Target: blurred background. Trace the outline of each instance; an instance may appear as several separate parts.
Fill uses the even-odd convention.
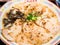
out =
[[[60,7],[60,0],[48,0],[50,1],[59,6],[57,7]],[[0,7],[7,2],[11,0],[0,0]]]
[[[9,0],[0,0],[0,7],[8,1],[11,1]]]
[[[60,0],[48,0],[55,4],[59,7],[60,7]],[[4,5],[6,2],[11,1],[9,0],[0,0],[0,7]],[[4,44],[0,39],[0,45],[7,45],[5,44]],[[60,44],[56,44],[59,45],[60,45]]]

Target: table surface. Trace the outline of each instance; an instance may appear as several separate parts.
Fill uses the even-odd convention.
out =
[[[0,39],[0,45],[7,45],[5,44],[4,44]]]
[[[6,3],[6,1],[2,1],[0,0],[0,7]],[[0,39],[0,45],[7,45],[5,44],[4,44]],[[53,0],[52,2],[55,4],[56,4]],[[58,45],[60,45],[59,43]]]

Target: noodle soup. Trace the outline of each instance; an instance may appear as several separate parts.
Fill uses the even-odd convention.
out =
[[[14,5],[6,11],[7,12],[3,15],[2,24],[2,34],[6,40],[8,40],[12,42],[16,42],[18,45],[26,45],[24,44],[29,45],[41,45],[48,42],[55,37],[60,30],[60,24],[55,13],[48,7],[42,4],[35,2],[28,2],[30,3],[26,2],[27,3],[23,2],[22,3],[16,4]]]

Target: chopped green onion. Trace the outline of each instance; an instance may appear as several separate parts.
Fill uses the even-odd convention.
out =
[[[27,21],[28,19],[29,21],[32,20],[33,21],[37,19],[37,16],[36,16],[31,13],[29,13],[27,17]]]

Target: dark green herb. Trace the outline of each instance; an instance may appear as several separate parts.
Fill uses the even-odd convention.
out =
[[[25,14],[20,11],[16,9],[12,9],[12,11],[11,9],[9,13],[7,13],[7,18],[9,19],[4,18],[3,20],[4,26],[6,26],[10,24],[12,24],[17,20],[15,19],[20,19],[25,21],[25,18],[23,17],[24,15]],[[15,12],[15,13],[12,12],[16,11]]]

